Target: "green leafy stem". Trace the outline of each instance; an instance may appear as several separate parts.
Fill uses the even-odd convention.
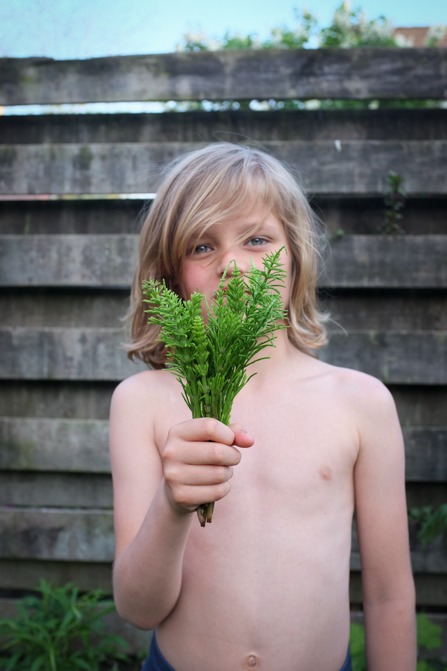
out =
[[[247,367],[267,357],[260,354],[267,346],[274,346],[275,331],[286,327],[286,315],[280,291],[284,286],[285,272],[279,259],[282,249],[264,257],[262,270],[253,266],[244,276],[235,265],[230,277],[227,271],[222,278],[213,300],[209,303],[201,293],[195,291],[188,300],[182,299],[163,282],[151,279],[143,282],[144,301],[147,305],[148,323],[161,326],[159,338],[165,345],[167,356],[167,368],[171,370],[182,386],[182,395],[194,418],[213,417],[229,425],[234,398],[253,376],[247,374]],[[206,503],[198,507],[197,511],[201,527],[212,521],[214,503]]]

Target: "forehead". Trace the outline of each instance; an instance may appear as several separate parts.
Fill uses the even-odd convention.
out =
[[[197,232],[198,237],[203,238],[218,238],[229,237],[239,239],[245,238],[252,235],[262,235],[276,237],[281,237],[285,236],[285,228],[275,214],[264,207],[255,207],[235,215],[223,216],[213,222],[209,222]]]

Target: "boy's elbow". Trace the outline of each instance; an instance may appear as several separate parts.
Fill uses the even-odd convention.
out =
[[[115,590],[114,595],[114,600],[116,611],[120,618],[134,627],[144,631],[154,630],[161,622],[165,618],[150,612],[152,609],[143,607],[137,598],[133,599],[127,595],[122,598],[120,597],[119,590]]]
[[[154,605],[155,599],[151,599],[143,594],[141,589],[137,586],[131,586],[125,581],[121,581],[115,567],[113,578],[113,596],[116,611],[120,618],[138,629],[145,631],[153,630],[169,615],[171,608],[165,607],[161,604],[154,610]]]
[[[131,608],[124,606],[115,598],[115,604],[116,610],[120,618],[131,625],[136,628],[144,631],[148,631],[156,628],[159,623],[152,620],[143,614],[136,613],[134,608]]]
[[[405,575],[400,575],[397,579],[381,581],[375,581],[371,584],[366,581],[364,584],[364,603],[373,606],[389,605],[394,604],[399,605],[406,610],[415,608],[416,602],[416,593],[414,579],[410,571]]]

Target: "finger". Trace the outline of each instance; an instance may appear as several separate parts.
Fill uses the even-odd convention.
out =
[[[191,512],[197,509],[198,506],[203,504],[204,501],[217,501],[227,496],[231,489],[230,482],[227,481],[219,484],[198,486],[183,485],[173,488],[166,483],[166,490],[168,497],[177,508]]]
[[[181,478],[182,484],[189,486],[195,486],[199,487],[216,485],[224,483],[230,480],[233,475],[233,466],[204,466],[190,467],[184,471]]]
[[[177,464],[180,466],[200,466],[204,465],[215,466],[233,466],[238,464],[242,458],[238,448],[230,445],[208,441],[204,442],[180,441],[169,441],[165,447],[163,453],[163,460],[164,464]]]
[[[243,427],[238,424],[231,424],[230,427],[234,434],[233,444],[243,448],[251,447],[254,443],[254,439],[249,435]]]
[[[196,418],[178,424],[171,429],[170,433],[178,436],[185,440],[194,441],[210,441],[232,445],[234,441],[234,433],[231,428],[219,421],[213,418]]]

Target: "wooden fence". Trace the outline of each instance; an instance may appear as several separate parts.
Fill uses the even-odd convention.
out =
[[[321,282],[321,291],[339,327],[335,326],[324,359],[370,372],[385,381],[395,396],[406,439],[408,506],[436,506],[447,500],[447,366],[446,353],[447,227],[447,108],[405,108],[406,100],[443,98],[447,89],[447,50],[437,49],[365,49],[224,52],[156,55],[60,62],[44,59],[0,59],[0,105],[19,105],[135,101],[312,99],[395,100],[397,104],[382,108],[255,111],[246,108],[211,111],[148,113],[33,114],[0,117],[0,590],[0,614],[10,612],[11,599],[34,587],[42,576],[57,584],[72,580],[82,588],[110,588],[113,547],[111,487],[107,449],[107,421],[110,396],[116,383],[139,368],[127,361],[121,346],[121,327],[135,254],[140,211],[146,194],[153,193],[160,166],[182,151],[211,141],[227,140],[261,145],[295,168],[317,212],[326,221],[331,238],[331,260]],[[423,547],[413,537],[412,554],[419,608],[447,610],[447,563],[445,537]],[[391,171],[401,176],[407,195],[401,224],[406,234],[383,234],[384,200]],[[351,599],[354,609],[361,603],[358,551],[353,542]]]

